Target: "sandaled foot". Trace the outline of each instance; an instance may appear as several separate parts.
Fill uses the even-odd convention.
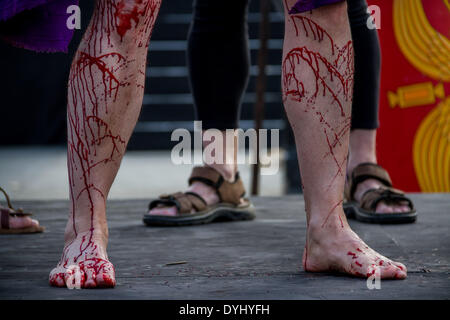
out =
[[[20,209],[14,209],[9,198],[8,194],[0,187],[0,192],[2,192],[6,199],[8,207],[0,206],[0,234],[15,234],[36,233],[44,232],[44,228],[40,226],[38,221],[31,218],[32,213],[27,213]]]
[[[347,224],[343,226],[337,223],[335,227],[327,225],[326,229],[321,226],[315,227],[310,225],[308,228],[307,243],[303,255],[303,266],[305,271],[314,272],[339,272],[358,277],[366,278],[376,274],[382,279],[404,279],[407,275],[407,269],[403,264],[391,260],[369,248]]]
[[[377,164],[371,163],[361,163],[352,170],[348,177],[346,187],[346,203],[344,208],[348,217],[354,217],[361,221],[377,223],[398,223],[415,222],[417,215],[411,200],[400,190],[392,188],[392,182],[387,171]]]
[[[215,189],[212,187],[202,182],[194,181],[189,187],[186,192],[192,192],[197,194],[201,196],[205,201],[207,205],[214,205],[221,201]],[[158,206],[148,211],[148,215],[158,215],[175,216],[178,214],[178,210],[176,206]],[[193,208],[192,212],[196,211]]]
[[[205,167],[195,167],[189,180],[189,190],[183,193],[179,192],[167,195],[161,195],[159,199],[152,201],[149,206],[149,211],[144,217],[144,223],[148,225],[188,225],[208,223],[218,220],[249,220],[254,218],[254,209],[249,200],[244,198],[245,190],[238,173],[236,173],[232,182],[226,181],[220,173],[213,168],[204,166]]]
[[[70,289],[77,288],[109,288],[115,286],[115,269],[111,262],[109,262],[106,250],[106,242],[104,234],[93,232],[80,233],[72,240],[67,243],[63,251],[61,259],[56,268],[51,271],[49,277],[49,281],[50,285],[58,287],[66,287]]]

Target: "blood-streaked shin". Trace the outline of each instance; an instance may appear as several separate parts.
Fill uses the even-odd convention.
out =
[[[114,268],[111,263],[99,257],[99,249],[94,238],[95,230],[95,215],[98,210],[104,210],[107,194],[104,186],[99,185],[95,177],[95,172],[112,165],[118,166],[125,150],[127,137],[123,137],[116,125],[111,124],[111,120],[118,115],[117,103],[122,91],[135,87],[142,91],[145,79],[145,60],[137,67],[138,54],[145,55],[155,20],[162,0],[98,0],[90,27],[86,33],[72,64],[69,80],[68,121],[68,167],[70,191],[72,206],[72,227],[75,238],[66,246],[58,267],[67,268],[74,264],[79,266],[83,273],[103,274],[103,286],[114,286]],[[86,210],[89,217],[89,231],[79,235],[77,216],[81,210]],[[49,281],[56,285],[64,278],[62,273],[55,273]],[[78,253],[69,252],[69,248],[73,249],[71,245],[76,245]],[[134,49],[144,47],[139,51]],[[80,241],[79,245],[73,241]],[[100,204],[103,208],[97,208]],[[128,105],[130,101],[123,104]]]
[[[304,112],[313,112],[322,129],[324,141],[329,148],[323,157],[332,159],[336,167],[336,173],[331,180],[326,191],[332,187],[337,178],[345,175],[345,165],[348,155],[337,156],[336,148],[341,147],[343,138],[347,139],[351,125],[351,117],[344,105],[351,103],[353,91],[353,81],[354,65],[352,40],[341,47],[338,46],[329,32],[310,17],[303,15],[290,15],[290,22],[293,26],[296,38],[307,38],[311,41],[321,43],[320,52],[315,49],[310,49],[308,45],[292,48],[285,53],[282,64],[283,78],[282,77],[283,100],[297,102]],[[341,202],[332,207],[324,222],[328,221],[329,215],[340,210],[334,210]],[[321,96],[321,105],[317,104],[317,98]],[[309,75],[306,81],[303,77],[305,73]],[[340,215],[341,227],[343,223]],[[323,99],[328,102],[323,104]]]

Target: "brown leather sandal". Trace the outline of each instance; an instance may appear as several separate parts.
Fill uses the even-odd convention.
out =
[[[160,226],[172,226],[193,225],[209,223],[215,221],[253,220],[255,216],[254,211],[254,207],[248,199],[244,198],[245,190],[242,181],[237,172],[234,183],[226,182],[221,175],[214,169],[207,167],[195,167],[189,179],[189,186],[195,181],[199,181],[215,189],[220,199],[219,203],[208,206],[203,198],[195,192],[180,192],[162,195],[156,200],[149,203],[149,211],[159,206],[165,207],[176,206],[179,213],[175,216],[144,214],[143,222],[147,225]]]
[[[14,209],[12,205],[9,197],[5,190],[0,187],[0,191],[4,194],[7,202],[8,208],[4,207],[0,205],[0,234],[19,234],[38,233],[42,232],[46,229],[41,226],[34,226],[23,228],[16,228],[10,229],[9,221],[10,217],[21,217],[30,216],[33,214],[23,212],[22,208]]]
[[[362,163],[353,169],[352,175],[348,179],[345,191],[345,195],[344,210],[348,218],[354,218],[359,221],[371,223],[410,223],[416,221],[417,213],[411,200],[407,197],[403,191],[393,188],[391,179],[387,171],[377,164],[371,163]],[[406,202],[411,210],[407,212],[389,213],[381,213],[375,212],[377,205],[380,201],[387,203],[393,203]],[[376,189],[369,189],[363,195],[359,204],[354,198],[354,195],[357,185],[368,179],[375,179],[381,182],[383,185]]]

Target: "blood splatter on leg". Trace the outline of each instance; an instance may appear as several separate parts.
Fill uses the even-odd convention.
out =
[[[347,8],[344,2],[319,8],[302,14],[289,15],[287,11],[294,4],[296,0],[285,0],[286,28],[282,65],[282,95],[288,117],[293,129],[299,154],[299,161],[304,187],[305,206],[307,210],[308,233],[303,258],[304,270],[313,272],[338,271],[361,277],[371,276],[379,269],[381,278],[406,278],[406,269],[403,265],[393,262],[372,250],[350,229],[342,209],[343,197],[348,149],[348,142],[351,123],[351,106],[353,86],[353,48],[347,16]]]
[[[66,230],[66,242],[60,262],[50,274],[50,285],[67,286],[76,272],[82,287],[113,287],[115,283],[115,273],[113,265],[109,261],[106,251],[108,232],[106,222],[106,199],[126,148],[127,143],[137,119],[142,101],[145,78],[145,70],[147,50],[151,33],[160,6],[161,0],[101,0],[97,2],[90,26],[85,34],[73,61],[69,78],[68,121],[68,168],[71,203],[71,215]]]

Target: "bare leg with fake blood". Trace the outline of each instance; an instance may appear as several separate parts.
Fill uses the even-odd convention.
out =
[[[72,205],[65,233],[65,244],[61,259],[56,268],[51,271],[49,279],[51,285],[63,287],[115,287],[115,273],[113,265],[109,262],[107,253],[108,231],[106,216],[106,200],[111,186],[118,170],[130,136],[137,121],[143,98],[147,49],[153,26],[159,10],[161,0],[98,0],[93,17],[73,61],[69,80],[68,105],[68,165],[71,201]]]
[[[345,1],[299,14],[286,13],[295,4],[296,0],[285,0],[286,17],[282,67],[283,75],[282,83],[285,108],[294,133],[297,146],[300,169],[304,186],[304,192],[307,220],[307,236],[303,259],[303,266],[306,271],[317,272],[335,271],[361,277],[368,277],[376,273],[382,278],[393,278],[402,279],[406,277],[406,267],[383,256],[368,247],[349,226],[342,208],[349,140],[352,91],[353,85],[353,50]]]

